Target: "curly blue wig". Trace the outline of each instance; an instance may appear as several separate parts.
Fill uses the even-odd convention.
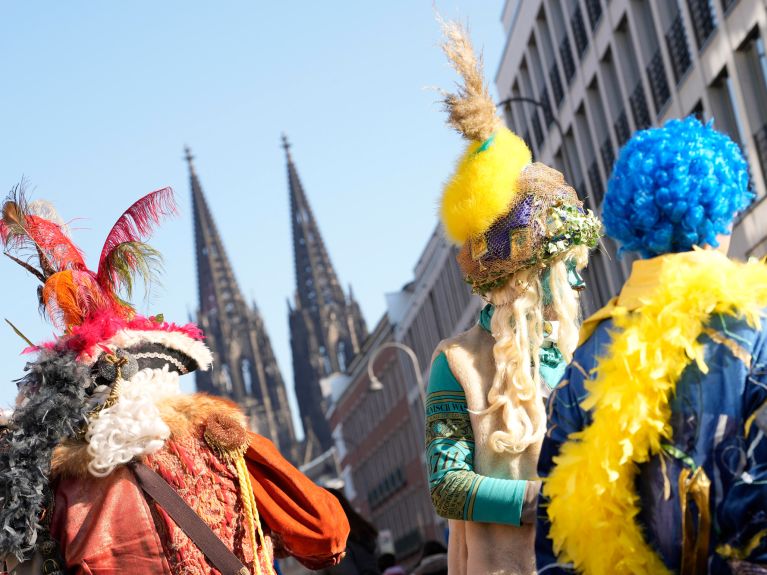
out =
[[[717,235],[727,234],[735,216],[749,205],[755,195],[749,189],[748,165],[739,148],[729,137],[714,130],[711,123],[704,124],[692,116],[682,120],[670,120],[662,127],[638,131],[623,147],[614,166],[603,205],[603,220],[607,234],[621,244],[621,251],[635,251],[647,258],[668,253],[690,251],[694,245],[718,247]]]

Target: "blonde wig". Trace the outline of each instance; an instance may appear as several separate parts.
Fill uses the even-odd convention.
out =
[[[546,429],[546,420],[540,371],[539,351],[544,339],[543,329],[544,321],[559,321],[559,330],[557,346],[568,363],[577,344],[580,319],[578,297],[568,280],[567,260],[575,260],[577,270],[581,270],[587,263],[588,247],[579,246],[549,263],[552,300],[549,305],[544,305],[542,278],[545,268],[528,268],[511,275],[506,283],[488,294],[487,299],[496,307],[490,324],[495,343],[493,350],[496,367],[495,377],[487,398],[488,406],[481,414],[502,410],[503,427],[493,432],[490,437],[491,448],[496,452],[519,453],[542,439]]]

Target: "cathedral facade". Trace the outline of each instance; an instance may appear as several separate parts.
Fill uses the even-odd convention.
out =
[[[293,301],[289,303],[289,319],[295,390],[305,434],[304,460],[311,459],[332,447],[330,428],[325,416],[325,396],[320,381],[334,373],[345,372],[367,337],[367,329],[363,316],[350,288],[347,294],[342,288],[326,248],[316,220],[301,183],[286,137],[283,136],[283,145],[286,154],[296,285]]]

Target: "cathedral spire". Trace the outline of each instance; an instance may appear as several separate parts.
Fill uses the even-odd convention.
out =
[[[197,391],[224,396],[240,404],[249,417],[251,427],[270,438],[287,454],[294,449],[295,440],[285,387],[262,318],[246,302],[239,287],[195,169],[191,150],[185,147],[185,158],[189,169],[196,254],[198,293],[199,297],[198,322],[206,336],[206,342],[213,352],[215,361],[211,372],[197,372]]]
[[[324,416],[322,392],[318,381],[334,372],[344,372],[358,350],[366,334],[365,324],[358,306],[348,299],[342,288],[319,230],[318,224],[307,198],[291,153],[287,137],[283,134],[282,143],[286,156],[294,255],[296,290],[294,306],[289,311],[296,395],[303,421],[307,421],[311,428],[306,437],[314,436],[323,451],[330,446],[330,433]]]

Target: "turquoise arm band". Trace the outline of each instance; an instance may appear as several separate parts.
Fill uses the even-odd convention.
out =
[[[426,440],[427,460],[432,500],[438,514],[445,518],[514,525],[520,525],[527,481],[482,476],[474,471],[474,438],[463,388],[451,372],[446,356],[440,353],[432,365],[427,395],[426,414]]]

